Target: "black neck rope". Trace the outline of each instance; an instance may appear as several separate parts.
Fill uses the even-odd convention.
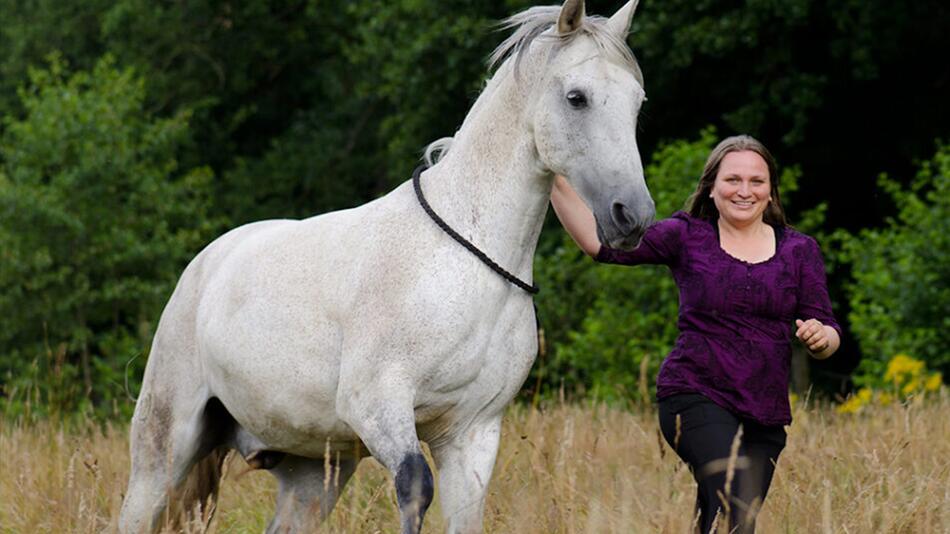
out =
[[[422,172],[427,167],[423,166],[419,166],[415,170],[412,177],[414,189],[418,200],[423,209],[438,226],[456,241],[467,249],[484,263],[512,284],[533,295],[539,293],[539,288],[534,285],[529,285],[510,273],[500,266],[474,245],[459,234],[453,229],[440,217],[436,214],[426,200],[421,189],[420,178]]]

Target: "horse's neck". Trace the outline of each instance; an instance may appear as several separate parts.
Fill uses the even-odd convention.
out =
[[[510,77],[494,86],[490,84],[467,118],[445,158],[424,175],[423,186],[430,203],[446,222],[505,268],[525,280],[530,280],[532,261],[551,192],[552,177],[539,163],[532,135],[525,130],[520,90]]]

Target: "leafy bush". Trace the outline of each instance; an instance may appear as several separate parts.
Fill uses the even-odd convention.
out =
[[[840,231],[834,235],[843,244],[842,255],[851,264],[853,280],[847,289],[851,306],[850,323],[864,355],[858,372],[866,378],[883,375],[888,355],[906,352],[915,355],[929,366],[941,370],[945,377],[950,370],[950,146],[940,146],[933,160],[923,164],[909,189],[902,189],[898,183],[882,175],[878,185],[891,196],[899,210],[898,217],[888,220],[885,228],[864,230],[855,235]]]
[[[931,393],[939,391],[942,386],[942,374],[938,372],[928,372],[926,365],[923,361],[913,358],[905,354],[898,354],[887,363],[885,372],[881,375],[870,376],[866,375],[861,378],[862,387],[836,408],[839,413],[860,413],[865,405],[875,404],[886,406],[896,401],[905,402],[911,399],[922,398]]]
[[[119,69],[109,56],[99,61],[91,71],[68,75],[63,61],[53,55],[47,69],[31,71],[29,86],[20,90],[25,117],[7,117],[0,150],[0,317],[0,376],[3,384],[0,399],[9,415],[26,409],[66,411],[95,407],[111,411],[125,400],[124,377],[126,363],[147,346],[155,321],[183,265],[204,241],[213,227],[207,211],[211,173],[206,169],[179,170],[175,154],[188,139],[188,115],[184,113],[165,119],[152,118],[144,108],[144,82],[130,70]],[[145,359],[137,359],[138,371]]]

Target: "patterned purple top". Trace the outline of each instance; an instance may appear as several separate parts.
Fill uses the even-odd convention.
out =
[[[676,211],[671,218],[659,221],[647,230],[640,246],[632,251],[622,251],[602,246],[595,259],[599,262],[629,265],[642,264],[664,264],[669,266],[679,290],[679,336],[672,351],[663,362],[657,380],[657,399],[680,393],[699,393],[732,412],[766,425],[789,424],[791,420],[788,392],[791,351],[796,319],[816,319],[840,332],[840,328],[832,313],[822,258],[815,240],[790,228],[776,228],[776,251],[772,257],[760,263],[749,263],[731,256],[720,247],[717,224]]]

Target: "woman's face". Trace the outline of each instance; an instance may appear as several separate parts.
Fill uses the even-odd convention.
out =
[[[768,165],[760,155],[752,151],[738,151],[726,154],[722,160],[711,192],[711,196],[720,215],[725,221],[735,226],[742,226],[762,220],[764,212],[770,200],[771,186]]]

